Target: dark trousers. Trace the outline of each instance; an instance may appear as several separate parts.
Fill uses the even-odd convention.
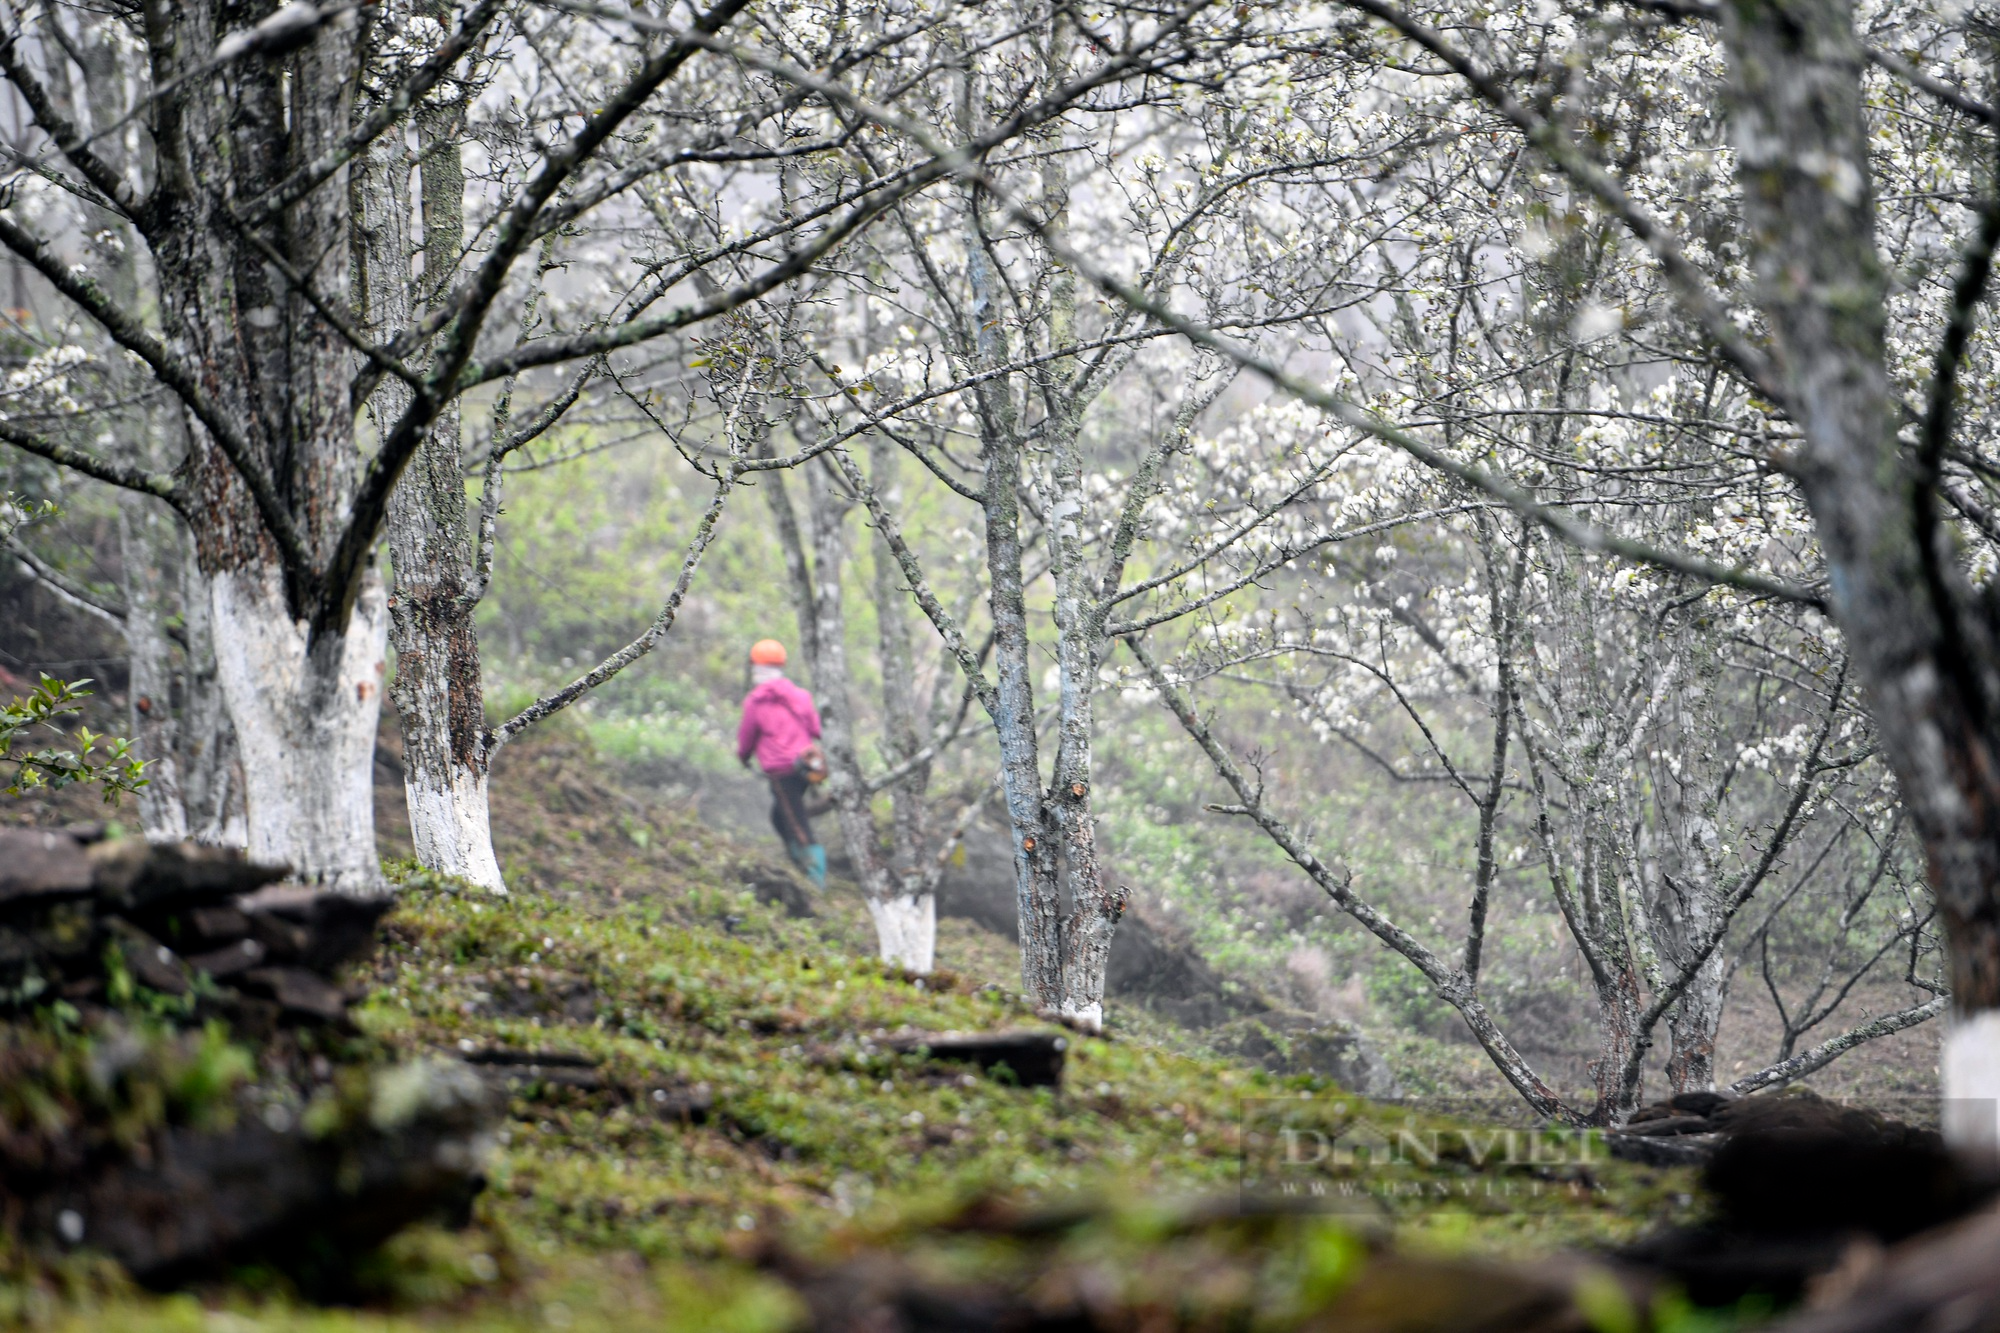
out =
[[[815,844],[817,840],[813,833],[809,816],[806,811],[806,796],[809,785],[804,775],[793,772],[770,776],[773,798],[771,817],[773,826],[783,841],[803,847]]]

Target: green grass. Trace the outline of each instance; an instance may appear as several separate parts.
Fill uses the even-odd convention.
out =
[[[872,961],[872,931],[853,889],[836,886],[815,918],[789,919],[741,886],[772,867],[681,811],[620,807],[589,783],[591,768],[556,745],[531,771],[540,807],[510,820],[510,856],[527,868],[513,897],[495,898],[395,865],[404,896],[360,976],[370,991],[356,1013],[369,1045],[401,1058],[495,1046],[581,1052],[599,1060],[606,1089],[525,1088],[513,1099],[471,1228],[414,1227],[366,1263],[367,1310],[317,1310],[299,1303],[278,1275],[249,1271],[183,1296],[147,1297],[85,1260],[0,1283],[0,1320],[54,1329],[246,1330],[777,1330],[798,1324],[800,1297],[773,1273],[774,1255],[810,1265],[876,1247],[940,1281],[1091,1282],[1136,1303],[1173,1291],[1194,1310],[1251,1311],[1249,1326],[1285,1327],[1362,1273],[1430,1273],[1441,1255],[1525,1255],[1622,1239],[1688,1208],[1689,1178],[1610,1162],[1590,1169],[1588,1189],[1509,1209],[1442,1210],[1419,1195],[1375,1219],[1234,1217],[1243,1102],[1339,1096],[1323,1079],[1277,1076],[1199,1054],[1199,1044],[1141,1010],[1113,1007],[1106,1037],[1073,1037],[1063,1089],[1029,1089],[969,1069],[887,1053],[881,1042],[903,1032],[1038,1024],[1011,989],[1013,946],[962,922],[943,923],[939,975],[917,980]],[[992,1206],[1070,1214],[1061,1226],[1003,1235],[939,1222]],[[671,1097],[702,1084],[713,1102],[704,1124],[656,1114],[655,1091]],[[1456,1188],[1480,1173],[1460,1159],[1410,1169],[1412,1179]],[[1365,1258],[1393,1242],[1395,1264]]]

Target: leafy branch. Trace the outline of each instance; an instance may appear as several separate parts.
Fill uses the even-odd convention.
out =
[[[129,739],[106,737],[81,726],[68,733],[64,721],[81,711],[81,701],[90,695],[89,680],[62,681],[43,674],[37,688],[0,706],[0,764],[12,765],[11,782],[4,790],[14,797],[36,789],[57,790],[77,782],[100,784],[107,804],[148,784],[143,772],[147,762],[131,755]],[[39,728],[73,742],[75,749],[56,745],[16,752],[16,744]]]

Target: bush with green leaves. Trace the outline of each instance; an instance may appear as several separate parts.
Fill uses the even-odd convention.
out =
[[[108,804],[147,785],[144,761],[131,754],[128,739],[103,736],[80,724],[72,731],[65,725],[79,715],[83,700],[91,695],[89,680],[62,681],[43,674],[35,690],[0,705],[0,764],[10,780],[5,792],[16,797],[34,789],[57,790],[77,782],[99,785]],[[51,733],[62,742],[30,749],[28,738],[38,732]]]

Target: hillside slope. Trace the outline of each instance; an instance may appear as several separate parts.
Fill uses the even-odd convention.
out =
[[[1472,1195],[1488,1175],[1461,1157],[1423,1164],[1410,1181],[1424,1189],[1375,1205],[1366,1217],[1237,1215],[1246,1110],[1339,1091],[1322,1077],[1281,1075],[1183,1050],[1129,1022],[1101,1038],[1068,1034],[1061,1085],[1025,1087],[1014,1075],[898,1049],[923,1033],[1043,1027],[1003,983],[1015,965],[1011,943],[967,922],[947,922],[940,974],[918,979],[881,968],[860,905],[841,891],[807,903],[788,870],[681,809],[643,805],[604,780],[581,745],[552,736],[519,748],[496,794],[496,828],[516,892],[503,900],[396,865],[403,892],[376,953],[352,978],[367,993],[357,1019],[385,1057],[471,1059],[508,1108],[469,1227],[411,1229],[352,1274],[341,1294],[376,1311],[366,1316],[301,1306],[282,1274],[242,1272],[198,1290],[198,1302],[137,1296],[101,1269],[16,1270],[6,1303],[43,1326],[70,1329],[780,1329],[809,1320],[864,1270],[958,1290],[947,1310],[991,1298],[1113,1309],[1127,1322],[1166,1299],[1177,1327],[1291,1325],[1357,1283],[1380,1282],[1400,1305],[1426,1309],[1454,1290],[1474,1313],[1507,1293],[1546,1305],[1550,1287],[1519,1288],[1528,1269],[1480,1271],[1410,1256],[1369,1260],[1371,1232],[1540,1252],[1555,1244],[1621,1238],[1688,1205],[1687,1177],[1610,1162],[1581,1174],[1538,1171],[1534,1180],[1567,1185],[1531,1199],[1438,1214],[1424,1193],[1431,1186]]]

